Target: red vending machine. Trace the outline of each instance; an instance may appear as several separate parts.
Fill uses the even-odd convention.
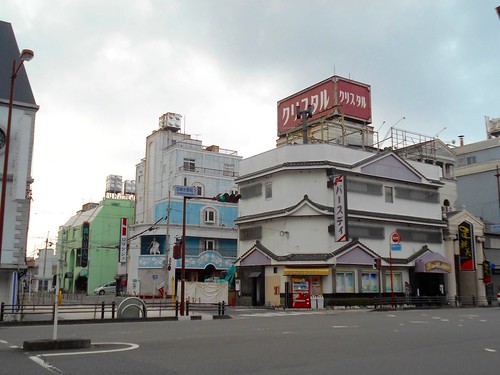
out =
[[[305,278],[292,278],[292,293],[293,297],[292,302],[292,308],[311,308],[310,289],[310,280]]]

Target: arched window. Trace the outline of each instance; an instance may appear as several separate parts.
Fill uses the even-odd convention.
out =
[[[212,225],[217,223],[217,211],[214,209],[210,207],[208,207],[204,209],[202,213],[203,215],[202,219],[203,223]]]

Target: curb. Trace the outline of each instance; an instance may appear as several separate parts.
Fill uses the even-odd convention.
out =
[[[102,319],[84,319],[62,320],[58,320],[58,325],[92,324],[115,323],[147,322],[173,321],[188,320],[216,320],[233,319],[230,315],[213,315],[208,316],[196,315],[188,315],[190,316],[180,317],[171,316],[163,317],[139,318],[122,318],[108,319],[110,318]],[[0,327],[23,326],[54,325],[54,320],[44,320],[42,321],[8,321],[0,322]]]
[[[23,351],[29,351],[27,352],[36,351],[56,350],[73,349],[78,349],[89,348],[91,344],[91,340],[89,339],[75,338],[77,339],[46,339],[23,341]]]

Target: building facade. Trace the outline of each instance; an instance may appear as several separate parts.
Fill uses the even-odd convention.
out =
[[[237,192],[234,180],[238,175],[240,158],[235,151],[222,149],[217,146],[203,146],[201,141],[193,139],[190,135],[180,132],[181,115],[168,113],[160,117],[159,128],[147,137],[145,157],[136,167],[136,207],[134,223],[130,228],[127,267],[129,294],[148,295],[176,295],[176,281],[180,281],[182,269],[182,260],[175,257],[172,250],[175,243],[183,238],[183,223],[185,219],[185,280],[190,281],[204,281],[208,279],[220,277],[229,269],[236,259],[237,249],[237,233],[234,224],[237,214],[237,204],[212,200],[219,194]],[[184,202],[184,196],[180,194],[184,186],[195,194]]]
[[[134,199],[125,199],[105,198],[99,203],[88,203],[62,226],[59,228],[57,249],[62,265],[62,272],[60,272],[60,285],[63,290],[70,293],[79,293],[92,294],[95,288],[105,283],[121,278],[120,272],[118,268],[120,252],[120,247],[123,218],[132,221],[134,216]]]
[[[241,286],[239,302],[243,304],[300,307],[310,307],[313,296],[322,297],[326,304],[335,303],[335,299],[365,297],[394,294],[401,295],[447,295],[450,282],[451,263],[445,256],[445,246],[441,234],[446,225],[442,215],[440,189],[444,186],[440,179],[440,168],[433,165],[403,159],[391,151],[376,153],[335,144],[307,144],[285,145],[244,160],[240,163],[240,175],[236,180],[242,197],[236,222],[239,228],[238,277]]]
[[[31,174],[35,121],[36,114],[39,108],[35,101],[31,87],[23,64],[20,69],[14,82],[13,101],[8,166],[7,175],[1,175],[2,180],[6,179],[5,200],[5,212],[3,226],[3,238],[0,244],[0,301],[10,304],[16,304],[17,293],[25,275],[26,269],[26,253],[28,226],[30,214],[31,188],[33,181]],[[0,60],[0,105],[0,164],[4,166],[10,95],[9,85],[11,81],[13,61],[19,66],[20,62],[20,53],[11,24],[0,20],[0,45],[1,49]]]
[[[464,144],[452,149],[456,155],[457,161],[456,171],[458,190],[461,205],[476,216],[480,217],[488,224],[500,232],[500,138],[493,138],[469,144]]]
[[[33,282],[33,291],[49,291],[53,290],[52,283],[54,275],[57,275],[58,259],[55,249],[51,248],[45,248],[43,249],[37,249],[38,256],[35,260],[35,273]]]

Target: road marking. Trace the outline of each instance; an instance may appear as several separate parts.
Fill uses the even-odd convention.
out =
[[[123,348],[93,351],[79,352],[54,353],[49,353],[39,354],[39,356],[47,357],[56,356],[80,355],[89,354],[99,354],[117,352],[132,350],[136,349],[140,346],[137,344],[130,343],[112,342],[105,342],[101,343],[94,343],[91,345],[125,345],[129,347]]]
[[[419,324],[428,324],[428,322],[424,321],[411,321],[408,323]]]
[[[241,314],[237,316],[242,317],[272,317],[291,316],[310,315],[314,315],[325,314],[321,312],[317,312],[305,311],[303,312],[266,312],[262,313],[246,314]]]
[[[332,326],[332,328],[340,329],[347,328],[358,328],[358,326],[344,326],[341,325],[337,326]]]
[[[30,356],[29,358],[37,364],[46,369],[52,372],[57,373],[63,374],[63,372],[54,366],[49,363],[45,361],[41,358],[37,356]]]
[[[488,352],[498,352],[494,349],[487,348],[483,349]]]

